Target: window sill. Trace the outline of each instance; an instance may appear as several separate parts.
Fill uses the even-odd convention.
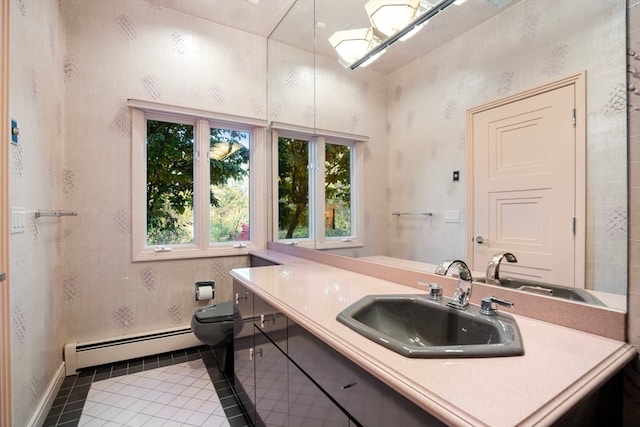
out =
[[[364,247],[364,242],[361,240],[355,239],[351,239],[347,241],[339,240],[327,240],[323,242],[317,242],[315,248],[319,250],[335,249],[350,248],[355,248]]]
[[[213,246],[206,249],[202,249],[191,247],[185,248],[177,247],[173,247],[168,251],[156,251],[151,248],[147,248],[141,252],[133,255],[132,262],[142,262],[187,259],[215,257],[239,256],[248,255],[250,251],[264,249],[256,244],[246,244],[246,246],[240,247],[233,247],[232,245],[224,246]]]

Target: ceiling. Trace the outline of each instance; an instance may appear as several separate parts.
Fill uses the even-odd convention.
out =
[[[316,40],[315,53],[329,57],[335,57],[337,62],[337,55],[327,39],[334,33],[341,30],[364,28],[371,26],[364,8],[366,0],[145,0],[156,6],[169,8],[195,17],[288,44],[307,51],[314,51],[314,40]],[[471,28],[490,18],[520,0],[468,0],[461,6],[453,5],[432,19],[422,31],[408,41],[395,43],[390,50],[367,68],[381,73],[388,74],[408,64],[446,41],[454,38]]]

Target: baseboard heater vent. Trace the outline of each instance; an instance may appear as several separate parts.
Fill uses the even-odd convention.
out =
[[[156,331],[141,335],[132,335],[110,340],[96,341],[81,343],[72,343],[65,345],[64,352],[66,376],[75,375],[78,369],[137,358],[197,346],[202,344],[193,334],[189,327],[181,327]]]

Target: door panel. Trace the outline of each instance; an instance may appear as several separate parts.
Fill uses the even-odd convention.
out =
[[[473,245],[473,270],[484,271],[493,254],[505,251],[513,252],[519,261],[515,264],[503,263],[500,268],[502,274],[574,286],[575,240],[573,225],[575,213],[576,174],[575,155],[575,127],[572,119],[575,106],[575,89],[572,84],[480,112],[473,116],[473,146],[474,158],[473,169],[474,235],[483,237],[485,241]]]

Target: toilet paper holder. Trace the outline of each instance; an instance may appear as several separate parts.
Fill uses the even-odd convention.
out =
[[[200,281],[195,283],[195,301],[203,301],[210,300],[214,298],[215,290],[215,281]]]

